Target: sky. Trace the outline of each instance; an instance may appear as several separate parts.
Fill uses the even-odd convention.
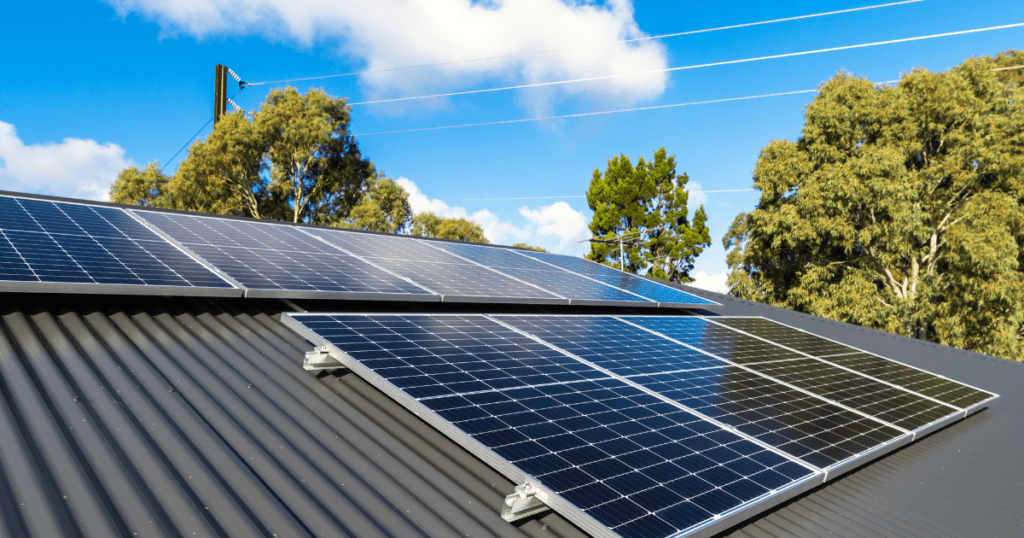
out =
[[[701,287],[723,291],[727,268],[721,239],[737,214],[755,209],[759,193],[752,189],[752,173],[760,150],[771,140],[799,138],[805,109],[821,84],[842,70],[877,82],[891,81],[917,67],[942,72],[971,57],[1024,48],[1024,26],[802,55],[798,53],[1024,23],[1024,3],[1017,0],[926,0],[786,21],[782,19],[889,4],[886,0],[759,2],[748,1],[558,0],[110,0],[20,3],[6,6],[0,26],[0,189],[104,201],[119,170],[156,161],[172,174],[196,132],[201,140],[211,129],[214,65],[223,63],[251,84],[232,98],[242,109],[257,109],[271,88],[291,86],[303,92],[316,87],[353,104],[351,128],[364,155],[408,190],[413,210],[474,219],[497,244],[525,243],[576,256],[588,251],[590,212],[584,194],[595,169],[603,171],[612,156],[650,159],[660,146],[676,157],[677,173],[688,173],[691,210],[704,205],[713,242],[696,260],[693,275]]]

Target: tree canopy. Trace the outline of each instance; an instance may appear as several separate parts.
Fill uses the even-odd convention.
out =
[[[625,242],[625,270],[675,282],[689,282],[694,260],[710,242],[710,232],[706,225],[707,217],[702,205],[694,214],[692,224],[688,217],[688,192],[685,187],[689,179],[685,173],[677,176],[674,156],[668,156],[664,147],[655,152],[653,161],[647,162],[641,157],[634,168],[626,155],[611,158],[604,174],[595,169],[587,194],[588,204],[595,214],[589,227],[595,239],[615,241],[611,243],[591,243],[591,250],[586,258],[619,268],[620,254],[617,238],[625,236],[634,240]]]
[[[335,224],[345,221],[377,176],[373,164],[362,156],[354,139],[348,132],[349,110],[344,99],[336,99],[319,90],[311,90],[304,95],[291,88],[272,90],[251,120],[244,112],[225,115],[207,139],[195,143],[173,177],[129,170],[123,172],[111,190],[111,201],[133,204],[144,203],[160,207],[315,224]]]
[[[1024,64],[1024,54],[1013,52],[994,58],[976,58],[941,74],[918,69],[902,77],[897,86],[878,86],[843,72],[824,84],[806,111],[802,137],[796,141],[774,140],[762,150],[754,171],[754,184],[762,193],[755,211],[739,215],[722,241],[728,250],[731,292],[741,297],[967,349],[1021,360],[1024,331],[1024,134],[1024,91],[1017,71],[990,71],[995,67]]]
[[[524,243],[517,243],[511,246],[525,249],[545,253],[549,252],[546,249],[539,247],[532,246]]]
[[[400,233],[404,231],[410,226],[412,219],[412,212],[407,193],[403,187],[390,178],[375,176],[368,181],[366,191],[358,203],[352,209],[347,219],[332,224],[341,227],[388,233]]]
[[[463,218],[447,218],[441,217],[432,212],[425,212],[417,215],[412,219],[411,235],[417,236],[485,243],[489,243],[484,234],[482,227],[478,224]]]

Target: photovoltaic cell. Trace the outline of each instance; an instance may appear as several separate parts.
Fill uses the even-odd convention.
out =
[[[656,337],[645,331],[607,316],[521,315],[497,315],[493,317],[586,360],[617,375],[627,376],[683,370],[725,366],[726,362],[664,339]]]
[[[820,468],[828,467],[885,444],[903,435],[899,430],[827,402],[815,396],[773,381],[753,372],[737,367],[608,316],[502,315],[493,317],[677,402],[722,422]]]
[[[737,366],[713,368],[630,377],[630,380],[699,412],[821,468],[827,468],[874,449],[905,435],[899,430],[827,402],[817,397],[776,382]]]
[[[600,281],[606,284],[626,290],[660,303],[683,305],[712,305],[716,303],[671,287],[659,284],[643,278],[577,257],[545,253],[517,251],[520,255],[527,256]]]
[[[527,302],[565,302],[556,295],[532,285],[514,279],[477,264],[464,260],[445,251],[431,246],[420,240],[381,235],[367,234],[331,230],[309,229],[309,232],[388,271],[413,281],[447,298],[455,297],[470,298],[517,299]]]
[[[77,284],[97,284],[134,287],[189,288],[194,293],[197,288],[232,290],[232,285],[136,221],[121,209],[7,196],[0,196],[0,280],[29,283],[34,282]]]
[[[303,293],[328,292],[359,294],[363,299],[378,296],[433,296],[429,291],[388,273],[354,256],[341,252],[292,226],[232,219],[147,211],[136,213],[247,288],[250,295],[255,290],[279,292],[286,296]]]
[[[849,346],[837,343],[797,329],[762,318],[746,317],[715,317],[714,322],[736,329],[812,356],[819,357],[857,352],[857,350]]]
[[[316,339],[332,343],[355,361],[350,366],[382,379],[411,398],[404,404],[424,407],[520,470],[536,477],[544,486],[620,536],[662,538],[711,522],[719,515],[817,475],[813,471],[614,377],[609,376],[481,315],[402,315],[288,314]]]
[[[885,358],[863,352],[852,347],[843,345],[809,333],[762,318],[724,318],[714,318],[716,322],[780,344],[844,367],[907,389],[959,408],[965,409],[994,397],[994,394]]]
[[[655,306],[657,304],[645,298],[625,291],[537,261],[531,258],[519,255],[512,250],[455,243],[437,243],[437,247],[482,265],[550,291],[572,301],[617,302]]]
[[[627,316],[622,318],[663,335],[737,364],[747,364],[782,361],[805,357],[804,355],[716,324],[702,318],[677,316]]]

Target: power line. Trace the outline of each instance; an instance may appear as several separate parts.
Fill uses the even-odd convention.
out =
[[[519,53],[444,62],[429,64],[424,64],[383,69],[367,70],[338,74],[324,75],[269,81],[246,83],[247,86],[251,86],[347,77],[370,74],[435,67],[450,65],[494,60],[514,57],[549,53],[578,48],[591,45],[575,45],[573,46]],[[660,39],[756,26],[812,18],[869,10],[921,2],[926,0],[906,0],[902,1],[856,8],[805,15],[719,27],[636,38],[606,42],[610,44],[617,44]]]
[[[914,37],[813,50],[743,59],[650,70],[632,72],[575,79],[534,83],[503,87],[472,90],[369,101],[348,103],[353,106],[455,96],[559,85],[581,82],[597,81],[630,76],[671,72],[717,66],[728,65],[839,51],[916,41],[1021,27],[1024,23],[1014,24]]]
[[[531,200],[578,198],[585,198],[585,195],[572,195],[568,196],[550,196],[528,197],[485,198],[458,199],[448,200],[448,202],[465,202],[488,201],[508,201]],[[691,190],[687,192],[692,194],[699,193],[703,194],[718,193],[730,193],[754,191],[753,187],[746,189],[707,190]]]
[[[199,136],[199,134],[215,119],[212,117],[176,152],[161,168],[161,172],[184,150],[188,147],[195,138]]]
[[[990,71],[1000,71],[1011,70],[1020,69],[1024,68],[1024,64],[1019,66],[1015,66],[1000,68],[990,69]]]

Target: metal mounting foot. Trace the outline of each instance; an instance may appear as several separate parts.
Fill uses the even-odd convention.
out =
[[[344,365],[332,356],[330,355],[328,346],[321,346],[315,350],[306,352],[303,364],[303,369],[313,371],[335,369],[344,367]]]
[[[527,481],[526,483],[515,487],[515,493],[506,496],[500,517],[509,522],[513,522],[551,509],[544,503],[547,499],[547,494],[539,490],[537,482]]]

